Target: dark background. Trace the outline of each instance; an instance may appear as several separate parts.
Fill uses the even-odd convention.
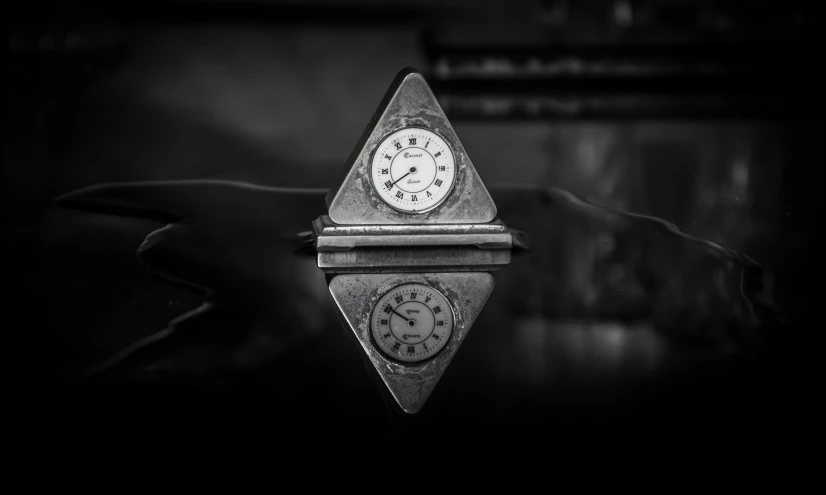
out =
[[[89,425],[150,423],[171,410],[184,423],[206,419],[231,429],[251,421],[278,430],[283,415],[300,431],[322,425],[338,431],[431,431],[463,424],[497,430],[635,429],[663,425],[680,430],[718,428],[770,432],[805,424],[811,362],[806,350],[822,288],[816,238],[822,204],[823,85],[819,65],[824,23],[821,11],[801,1],[585,0],[445,2],[295,1],[252,2],[123,2],[106,6],[76,2],[56,8],[33,2],[6,17],[7,47],[3,241],[9,259],[7,329],[32,341],[11,352],[24,361],[12,384],[45,421],[67,430],[80,422]],[[279,304],[302,305],[319,320],[304,324],[311,343],[287,353],[265,351],[268,341],[247,340],[236,369],[222,361],[220,338],[161,377],[142,375],[151,359],[102,388],[78,385],[77,373],[201,303],[204,295],[154,276],[134,255],[146,235],[164,224],[154,220],[77,211],[53,204],[58,195],[98,183],[182,179],[224,179],[287,187],[326,188],[331,184],[398,69],[414,66],[425,74],[490,191],[508,185],[566,189],[604,206],[666,219],[691,234],[718,241],[756,260],[764,268],[761,293],[782,316],[782,344],[720,383],[719,368],[730,362],[714,338],[686,344],[671,330],[693,313],[712,277],[689,280],[695,256],[669,245],[649,244],[639,252],[674,253],[654,276],[684,281],[674,293],[644,285],[668,317],[656,320],[651,309],[623,313],[600,291],[623,270],[600,270],[589,238],[624,234],[557,216],[561,225],[585,224],[552,234],[541,204],[499,193],[500,218],[541,239],[536,251],[558,260],[532,271],[525,257],[498,276],[494,296],[420,418],[404,418],[385,405],[336,319],[322,279],[311,258],[295,261],[289,274],[271,279]],[[293,226],[289,219],[312,218],[324,212],[285,207],[257,212],[259,221]],[[220,325],[257,325],[235,307]],[[288,298],[290,284],[301,285],[304,295]],[[713,320],[728,310],[703,307]],[[264,322],[278,336],[277,315]],[[696,324],[714,334],[716,327],[704,320]],[[648,255],[622,266],[647,265]],[[524,304],[507,302],[521,291]],[[208,363],[223,362],[216,373]]]

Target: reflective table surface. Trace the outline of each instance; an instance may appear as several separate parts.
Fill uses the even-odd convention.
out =
[[[43,218],[49,236],[39,251],[42,272],[62,284],[50,286],[44,297],[50,310],[34,317],[49,329],[49,353],[38,357],[52,363],[53,398],[73,420],[93,425],[118,421],[156,423],[160,410],[204,420],[266,425],[287,424],[300,428],[368,433],[470,431],[491,427],[495,431],[649,431],[675,422],[687,430],[744,426],[740,413],[760,417],[789,405],[777,399],[793,393],[781,380],[790,371],[777,368],[791,357],[795,333],[766,294],[762,267],[753,259],[719,243],[688,235],[663,220],[597,206],[565,190],[522,186],[490,187],[502,218],[527,234],[532,249],[515,253],[512,264],[494,273],[497,287],[423,411],[410,418],[400,412],[381,384],[371,381],[366,363],[337,316],[323,275],[306,243],[308,226],[323,208],[323,190],[290,190],[230,181],[202,180],[94,186],[62,196]],[[135,351],[121,361],[119,353]]]

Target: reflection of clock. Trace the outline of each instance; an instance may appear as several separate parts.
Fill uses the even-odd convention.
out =
[[[372,312],[370,326],[373,341],[384,354],[394,360],[406,363],[417,363],[431,358],[442,350],[450,338],[454,324],[453,309],[448,300],[436,289],[419,283],[411,283],[398,286],[385,293],[377,302]]]
[[[453,152],[445,140],[430,130],[416,127],[408,127],[396,131],[383,138],[373,153],[370,165],[370,172],[373,186],[383,200],[393,208],[404,213],[415,214],[426,212],[436,207],[446,199],[452,190],[456,180],[456,166]]]

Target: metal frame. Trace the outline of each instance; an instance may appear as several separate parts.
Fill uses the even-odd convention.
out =
[[[336,183],[331,189],[326,198],[328,213],[333,222],[343,225],[425,224],[452,224],[489,223],[497,217],[495,205],[454,130],[422,75],[414,69],[407,68],[399,72],[347,161]],[[456,172],[453,190],[436,208],[414,215],[400,212],[386,203],[377,193],[373,186],[370,171],[371,158],[378,144],[390,133],[409,127],[421,127],[437,134],[444,139],[453,152]]]

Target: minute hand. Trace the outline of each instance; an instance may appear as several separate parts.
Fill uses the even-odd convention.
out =
[[[401,314],[399,313],[394,309],[392,309],[392,312],[401,317],[406,321],[410,321],[411,320],[405,317]]]
[[[412,172],[408,172],[392,183],[390,187],[392,188],[396,183],[404,178]]]

